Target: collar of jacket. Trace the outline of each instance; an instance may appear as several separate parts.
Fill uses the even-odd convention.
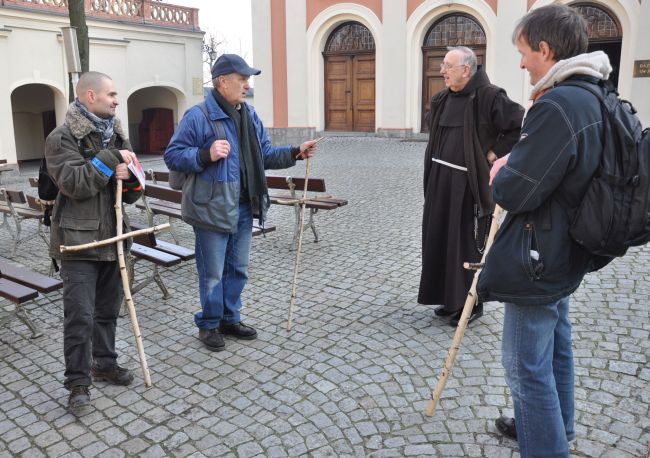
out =
[[[555,63],[548,71],[533,87],[530,94],[530,99],[535,100],[539,98],[538,93],[551,88],[556,84],[573,76],[579,75],[601,79],[608,79],[612,69],[608,56],[603,51],[595,51],[590,53],[580,54],[570,58],[561,60]]]
[[[80,140],[95,132],[95,126],[83,114],[75,105],[74,103],[71,103],[68,108],[65,118],[65,124],[69,127],[71,132],[76,139]],[[126,138],[120,122],[119,118],[115,117],[114,128],[114,134],[116,134],[122,138]]]
[[[207,109],[210,120],[215,121],[217,120],[229,118],[229,117],[218,104],[213,93],[214,89],[210,93],[205,99]],[[241,102],[241,109],[246,109],[250,116],[250,110],[248,106],[245,102]]]

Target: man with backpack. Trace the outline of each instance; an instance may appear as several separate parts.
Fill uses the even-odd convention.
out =
[[[140,196],[142,188],[127,166],[136,157],[115,113],[118,101],[115,85],[110,76],[97,72],[87,72],[81,76],[76,87],[77,99],[69,106],[63,125],[58,127],[47,137],[45,151],[48,172],[58,190],[51,220],[50,257],[61,261],[61,277],[63,281],[65,386],[70,391],[68,406],[74,412],[89,405],[91,377],[118,385],[128,385],[134,380],[130,371],[118,365],[115,344],[116,323],[122,298],[121,282],[115,244],[74,252],[60,253],[60,245],[72,246],[110,238],[116,236],[115,191],[115,180],[123,180],[123,202],[134,203]]]
[[[600,82],[607,79],[612,69],[606,55],[599,51],[587,54],[587,24],[577,11],[564,5],[554,4],[533,10],[520,20],[513,34],[513,41],[521,55],[521,68],[528,71],[532,85],[531,98],[534,102],[524,118],[520,139],[508,157],[498,160],[492,170],[494,201],[508,212],[500,227],[479,279],[477,290],[482,301],[497,300],[505,303],[502,357],[506,379],[513,397],[515,419],[500,417],[495,425],[505,435],[518,440],[521,456],[568,456],[568,442],[574,439],[574,375],[568,298],[579,286],[585,274],[603,265],[603,260],[575,241],[570,233],[573,217],[580,206],[600,163],[603,150],[604,117],[599,98],[585,88],[574,86],[573,82],[585,82],[597,89]]]
[[[238,339],[251,340],[257,337],[256,329],[241,322],[240,311],[242,306],[241,295],[247,281],[253,217],[258,218],[263,223],[270,203],[264,170],[285,168],[295,165],[297,159],[309,158],[315,150],[316,140],[306,141],[299,146],[273,146],[259,117],[253,108],[245,102],[250,76],[261,74],[260,70],[251,67],[237,54],[224,54],[218,58],[212,69],[214,89],[203,102],[189,109],[184,115],[164,154],[164,160],[170,171],[187,174],[183,184],[182,218],[194,228],[196,260],[201,308],[195,315],[195,323],[199,329],[198,338],[209,351],[222,351],[226,346],[222,335],[230,335]]]

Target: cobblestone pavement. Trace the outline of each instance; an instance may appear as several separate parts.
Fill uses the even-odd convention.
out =
[[[91,390],[93,409],[78,419],[66,411],[67,393],[63,388],[62,309],[60,292],[49,293],[27,308],[45,336],[31,341],[27,328],[17,321],[0,331],[0,456],[152,456],[272,456],[465,456],[518,457],[517,444],[498,435],[492,421],[502,412],[513,412],[500,361],[500,342],[503,313],[500,303],[487,303],[485,316],[468,329],[438,411],[432,419],[423,415],[431,389],[435,386],[455,330],[433,315],[432,309],[415,303],[420,270],[421,166],[424,143],[382,139],[340,137],[323,141],[311,175],[325,178],[330,193],[350,199],[349,206],[316,215],[323,238],[317,245],[306,232],[292,332],[285,331],[294,257],[289,248],[294,214],[290,208],[271,208],[270,221],[278,231],[253,240],[249,284],[243,296],[245,321],[259,329],[259,338],[249,343],[227,339],[226,351],[214,354],[200,347],[192,315],[198,308],[197,280],[193,261],[164,271],[163,278],[173,297],[165,301],[155,285],[134,296],[154,387],[144,387],[128,318],[119,319],[117,343],[120,363],[132,369],[137,378],[131,387],[117,387],[98,382]],[[572,308],[576,365],[577,440],[570,445],[573,456],[645,457],[650,443],[650,391],[648,298],[650,291],[650,248],[636,249],[601,272],[589,276],[574,297]],[[13,261],[47,273],[48,262],[43,241],[33,236]],[[194,246],[191,229],[180,222],[175,226],[182,245]],[[10,253],[11,244],[5,229],[0,229],[0,253]],[[139,277],[149,272],[145,263],[137,264]],[[132,218],[145,220],[133,206],[128,211]],[[304,163],[287,173],[304,175]],[[160,166],[160,160],[149,159],[145,166]]]

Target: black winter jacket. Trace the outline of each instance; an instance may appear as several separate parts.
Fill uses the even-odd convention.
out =
[[[599,103],[595,96],[581,88],[570,86],[558,86],[548,91],[533,104],[525,117],[520,140],[514,147],[506,165],[498,173],[493,183],[493,200],[509,212],[498,232],[478,281],[477,292],[483,301],[495,300],[527,305],[551,303],[569,295],[578,288],[585,274],[593,269],[594,258],[570,237],[569,230],[571,220],[599,163],[603,148],[602,115]]]

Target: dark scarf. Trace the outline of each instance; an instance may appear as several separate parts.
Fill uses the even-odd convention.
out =
[[[76,107],[94,126],[96,131],[99,132],[102,138],[102,143],[103,147],[107,147],[114,133],[114,123],[115,117],[113,116],[105,119],[101,118],[90,112],[87,109],[84,105],[79,102],[77,97],[74,102]]]
[[[250,117],[246,103],[241,103],[239,111],[228,103],[218,91],[213,90],[213,94],[219,106],[233,121],[237,131],[239,151],[240,177],[241,195],[244,201],[250,200],[254,216],[259,216],[261,212],[261,202],[265,199],[268,193],[264,171],[264,165],[260,148],[254,125]]]

